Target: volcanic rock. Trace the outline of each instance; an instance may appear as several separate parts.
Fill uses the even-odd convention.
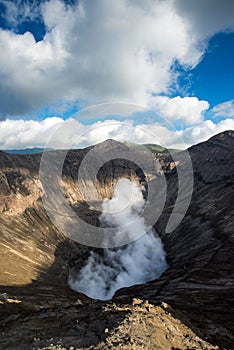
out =
[[[69,239],[52,224],[43,206],[41,198],[44,194],[39,178],[41,154],[23,155],[16,155],[0,152],[0,333],[0,349],[141,349],[231,349],[234,343],[232,310],[234,303],[233,273],[234,215],[233,195],[234,181],[234,131],[227,131],[213,137],[207,141],[192,147],[188,150],[192,161],[194,176],[194,185],[191,203],[183,220],[171,233],[166,230],[167,223],[172,211],[178,192],[178,180],[177,167],[186,167],[186,153],[182,152],[176,154],[176,161],[168,154],[155,154],[161,164],[167,183],[167,200],[163,211],[155,227],[163,242],[167,254],[168,268],[159,279],[147,283],[119,290],[111,300],[105,302],[91,299],[70,289],[67,285],[67,280],[71,267],[81,268],[89,254],[90,248],[81,245]],[[82,160],[91,148],[80,150],[70,150],[66,155],[63,170],[63,189],[69,204],[76,214],[88,222],[98,225],[98,211],[86,204],[77,184],[77,173]],[[110,197],[115,183],[119,177],[126,177],[145,185],[145,175],[137,165],[125,159],[115,159],[104,164],[97,177],[97,187],[102,198]],[[100,145],[104,152],[109,147],[123,147],[111,139]],[[158,168],[158,177],[163,175]]]

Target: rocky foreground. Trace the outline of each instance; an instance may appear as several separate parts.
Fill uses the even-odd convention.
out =
[[[40,154],[28,155],[11,155],[0,151],[0,349],[119,349],[232,349],[234,344],[233,325],[234,286],[233,279],[234,213],[233,197],[234,181],[234,131],[227,131],[189,149],[194,171],[194,188],[191,202],[186,215],[181,223],[174,231],[167,233],[165,229],[177,195],[177,173],[175,165],[186,168],[186,160],[183,152],[178,154],[179,161],[176,165],[167,154],[155,154],[161,164],[167,180],[168,193],[165,207],[155,227],[163,242],[167,254],[168,268],[159,279],[145,284],[119,290],[112,300],[105,302],[91,299],[70,289],[67,285],[67,278],[71,269],[80,269],[91,250],[67,238],[53,226],[42,205],[41,197],[43,193],[39,179]],[[98,225],[98,212],[87,206],[76,184],[77,170],[82,159],[89,149],[69,151],[64,164],[63,184],[67,199],[77,215],[91,223]],[[122,160],[109,162],[101,169],[98,178],[98,189],[103,199],[111,196],[114,182],[122,176],[144,183],[144,174],[132,163]],[[115,141],[108,141],[101,147],[119,147]]]

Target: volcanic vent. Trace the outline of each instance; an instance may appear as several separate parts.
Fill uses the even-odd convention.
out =
[[[159,277],[165,270],[167,266],[163,246],[161,240],[156,233],[154,228],[146,226],[144,220],[140,215],[144,205],[144,198],[140,187],[136,183],[126,179],[120,179],[117,183],[112,198],[104,200],[102,206],[103,212],[100,216],[100,223],[104,225],[108,225],[117,227],[116,234],[110,238],[117,247],[119,240],[119,235],[128,235],[132,242],[125,246],[111,249],[107,248],[97,252],[92,251],[87,261],[78,274],[74,272],[70,275],[68,283],[73,289],[86,294],[90,297],[103,300],[110,299],[118,289],[136,284],[144,283]],[[141,237],[135,240],[135,231],[141,231]]]

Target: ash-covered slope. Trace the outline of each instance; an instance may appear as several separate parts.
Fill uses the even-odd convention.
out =
[[[38,173],[41,155],[10,155],[0,151],[0,294],[0,325],[1,329],[0,342],[1,349],[39,349],[68,348],[72,346],[78,349],[90,348],[95,349],[119,348],[124,349],[144,347],[150,349],[215,349],[222,348],[231,349],[234,342],[232,309],[234,302],[233,275],[234,215],[233,196],[234,181],[233,174],[234,131],[227,131],[189,149],[194,169],[194,189],[192,199],[187,214],[179,226],[172,233],[166,233],[165,228],[177,195],[177,175],[173,161],[168,155],[157,154],[166,174],[168,189],[167,202],[163,212],[155,227],[163,241],[167,256],[169,267],[160,279],[145,284],[119,290],[111,301],[106,302],[94,301],[69,289],[66,284],[69,268],[82,266],[90,250],[66,238],[53,226],[43,208],[40,197],[41,193]],[[90,149],[69,151],[64,164],[64,189],[70,204],[80,217],[94,224],[98,213],[88,208],[76,186],[77,172],[80,162]],[[144,183],[144,174],[133,163],[119,159],[106,164],[99,172],[99,190],[102,197],[111,195],[113,183],[120,177],[124,176]],[[180,152],[177,156],[180,160],[178,166],[186,166],[184,153]],[[118,143],[108,140],[103,146],[103,152],[107,146],[118,147]]]

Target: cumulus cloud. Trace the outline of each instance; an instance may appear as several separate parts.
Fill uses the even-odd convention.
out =
[[[17,149],[31,147],[44,147],[49,137],[53,132],[57,126],[64,122],[64,120],[56,117],[48,118],[42,121],[28,120],[12,120],[8,119],[0,122],[0,149]]]
[[[185,97],[183,98],[179,96],[172,98],[165,96],[154,96],[152,100],[151,104],[153,108],[163,116],[172,121],[178,120],[182,120],[189,124],[195,124],[201,122],[203,118],[203,114],[209,107],[209,103],[203,100],[199,101],[197,97]]]
[[[211,113],[214,115],[212,116],[219,117],[230,118],[234,118],[234,100],[232,100],[216,105],[211,111]]]
[[[175,77],[176,73],[171,68],[176,59],[184,67],[195,67],[204,54],[208,38],[220,30],[233,30],[233,22],[229,19],[233,11],[231,1],[215,1],[219,11],[215,17],[213,1],[196,2],[179,0],[175,1],[148,0],[144,2],[124,0],[115,1],[103,0],[97,2],[80,0],[75,6],[69,6],[58,0],[51,0],[41,5],[41,16],[46,28],[46,34],[42,41],[36,42],[32,34],[28,33],[21,35],[5,30],[0,30],[0,44],[1,48],[0,65],[0,74],[1,78],[0,95],[1,116],[19,115],[53,103],[76,101],[88,104],[110,101],[127,101],[149,106],[153,94],[167,93],[169,88]],[[163,107],[174,119],[177,114],[175,105],[181,105],[182,110],[187,108],[188,101],[174,100]],[[199,122],[202,111],[206,106],[200,102],[197,113]],[[196,119],[192,113],[192,120]],[[198,102],[191,99],[192,103]]]
[[[190,27],[194,34],[195,35],[203,40],[205,36],[208,40],[208,37],[220,31],[233,31],[234,29],[233,12],[234,14],[234,2],[229,0],[199,0],[195,1],[179,0],[175,0],[174,3],[176,9],[180,15],[186,19],[190,23]]]
[[[226,119],[216,124],[210,120],[203,121],[200,125],[195,126],[188,128],[183,131],[179,131],[183,139],[185,144],[187,144],[187,146],[190,146],[197,143],[205,141],[211,137],[221,132],[228,130],[234,130],[234,120],[232,119]]]
[[[218,133],[230,129],[234,130],[234,119],[225,119],[216,124],[209,120],[204,121],[197,125],[188,127],[183,130],[169,130],[168,128],[157,123],[135,125],[134,121],[127,121],[107,120],[96,122],[91,125],[85,125],[72,118],[65,121],[62,118],[52,117],[42,121],[28,120],[6,120],[0,122],[0,149],[9,149],[35,147],[46,147],[50,138],[54,133],[53,142],[49,146],[56,148],[70,148],[68,147],[78,148],[85,147],[112,138],[120,142],[129,141],[137,143],[152,143],[161,145],[170,148],[176,148],[183,149],[197,143],[204,141]]]

